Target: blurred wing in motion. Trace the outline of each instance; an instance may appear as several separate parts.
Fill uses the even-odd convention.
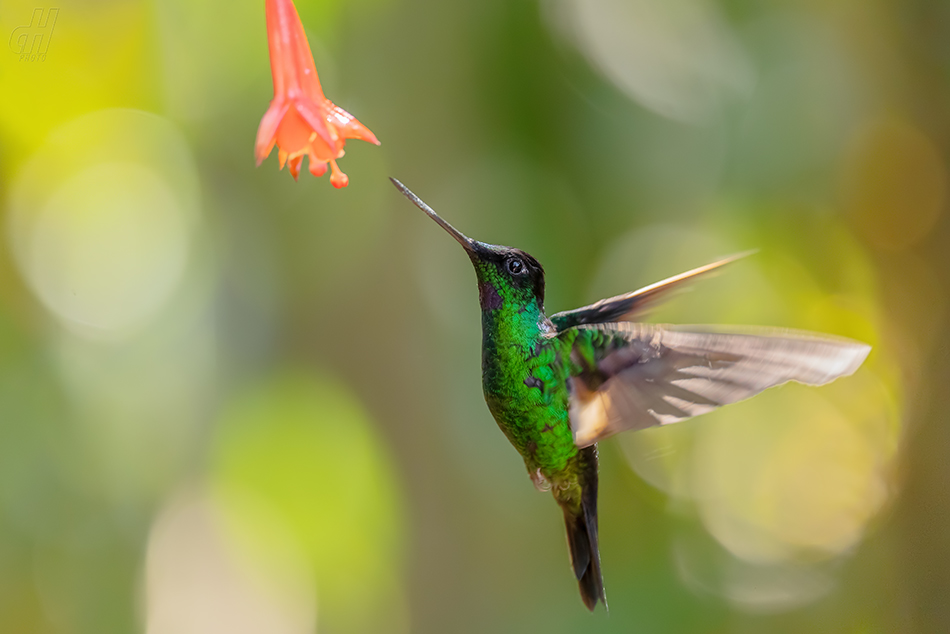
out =
[[[672,291],[683,289],[687,283],[692,281],[696,278],[710,273],[725,265],[751,254],[756,251],[748,251],[743,253],[736,254],[666,279],[629,293],[608,298],[587,306],[554,314],[549,318],[559,332],[575,326],[630,320],[645,313],[650,307],[667,298]]]
[[[591,332],[586,341],[596,340],[598,351],[592,355],[573,354],[573,359],[584,369],[570,380],[572,389],[570,417],[576,445],[585,447],[621,431],[677,422],[750,397],[768,388],[792,381],[810,385],[822,385],[853,373],[869,354],[870,346],[852,340],[779,329],[747,328],[731,332],[718,332],[710,326],[675,326],[634,323],[614,323],[580,328]]]

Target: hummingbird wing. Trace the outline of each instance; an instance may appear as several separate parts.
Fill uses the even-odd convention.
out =
[[[604,299],[587,306],[554,314],[549,318],[559,333],[572,327],[587,324],[594,324],[630,320],[646,312],[650,307],[667,298],[673,290],[682,290],[686,284],[696,278],[710,273],[723,266],[755,252],[748,251],[727,257],[655,283],[632,292]]]
[[[636,323],[612,323],[581,327],[572,352],[572,365],[570,418],[576,445],[585,447],[621,431],[674,423],[750,397],[768,388],[792,381],[813,385],[822,385],[851,374],[862,364],[871,346],[851,340],[788,330],[749,327],[727,332],[708,326],[677,326]]]

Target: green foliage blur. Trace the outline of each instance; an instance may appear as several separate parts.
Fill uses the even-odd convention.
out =
[[[7,0],[0,13],[0,230],[0,633],[274,634],[419,632],[877,633],[950,631],[950,427],[948,171],[950,152],[950,4],[946,0],[749,2],[745,0],[298,0],[325,94],[375,132],[382,147],[352,141],[340,163],[351,183],[341,191],[304,171],[296,184],[273,156],[254,168],[254,134],[272,95],[263,2],[64,0],[55,8]],[[759,250],[650,315],[659,322],[765,325],[827,332],[869,342],[874,351],[858,373],[821,389],[790,385],[680,425],[617,437],[601,444],[601,548],[610,615],[585,611],[570,570],[560,512],[548,495],[538,494],[481,400],[478,298],[469,264],[457,244],[391,188],[396,176],[462,231],[483,241],[522,247],[545,264],[550,313],[636,288],[732,253]]]

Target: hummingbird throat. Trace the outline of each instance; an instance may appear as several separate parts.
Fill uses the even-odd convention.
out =
[[[503,305],[503,299],[495,285],[490,282],[484,281],[478,283],[480,305],[483,311],[493,311],[501,309]]]

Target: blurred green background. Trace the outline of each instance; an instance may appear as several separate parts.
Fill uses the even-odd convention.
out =
[[[340,191],[304,172],[296,184],[272,157],[256,170],[251,149],[271,93],[263,2],[63,0],[43,59],[22,60],[15,50],[37,4],[4,0],[0,7],[0,130],[0,633],[284,634],[382,632],[925,633],[950,631],[950,451],[947,287],[950,282],[947,158],[950,153],[950,4],[944,0],[677,0],[322,0],[297,2],[327,95],[375,131],[382,147],[351,141],[341,165],[351,185]],[[392,189],[387,176],[400,178],[460,229],[480,240],[523,247],[546,265],[551,312],[638,287],[739,250],[760,250],[656,312],[656,321],[768,325],[809,329],[867,340],[875,349],[859,373],[819,390],[791,384],[693,421],[602,442],[601,544],[610,615],[583,610],[569,567],[560,512],[548,495],[538,494],[481,400],[479,320],[474,276],[459,246]]]

